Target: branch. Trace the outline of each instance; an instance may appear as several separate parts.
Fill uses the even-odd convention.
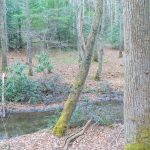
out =
[[[80,21],[79,19],[80,23],[80,28],[81,40],[81,44],[82,48],[84,51],[85,52],[86,51],[86,47],[85,40],[83,32],[83,15],[82,8],[80,8]],[[81,5],[81,7],[82,7],[82,6]]]
[[[101,29],[101,25],[100,27],[102,21],[103,7],[103,0],[97,0],[96,3],[95,13],[93,22],[90,33],[89,33],[87,41],[86,47],[88,50],[92,49],[93,44],[94,45],[93,43],[95,42],[95,38],[97,37],[98,31],[99,33]],[[94,36],[95,35],[97,36]]]
[[[86,50],[85,37],[84,39],[83,28],[83,16],[82,7],[83,9],[82,5],[82,3],[79,9],[78,20],[79,21],[77,21],[79,25],[78,24],[77,30],[78,28],[78,39],[81,40],[81,47],[85,55]],[[80,42],[80,41],[79,40],[79,42]]]
[[[78,132],[74,134],[73,134],[69,137],[67,138],[65,142],[64,149],[62,150],[68,150],[68,148],[71,142],[72,142],[78,138],[78,137],[83,135],[88,127],[89,127],[92,121],[92,119],[90,119],[85,125],[83,128],[84,129],[82,129]]]

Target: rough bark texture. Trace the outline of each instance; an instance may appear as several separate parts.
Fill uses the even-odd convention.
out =
[[[1,0],[0,3],[0,23],[1,31],[0,29],[1,33],[1,39],[2,55],[2,70],[3,72],[6,71],[7,67],[7,58],[8,48],[8,44],[7,29],[6,16],[7,12],[6,9],[6,2],[5,0]]]
[[[74,111],[79,98],[80,94],[82,91],[86,78],[87,77],[90,66],[93,53],[95,41],[99,27],[101,23],[102,13],[103,7],[103,0],[97,0],[96,3],[97,3],[96,8],[94,19],[90,34],[89,34],[86,46],[86,51],[85,58],[84,58],[80,67],[79,72],[73,84],[72,90],[65,104],[64,109],[60,117],[53,130],[53,134],[59,137],[63,136],[65,133],[67,128],[68,122],[69,122],[73,112]]]
[[[124,112],[125,131],[126,143],[126,150],[150,150],[150,7],[149,9],[150,4],[150,0],[125,0],[124,20],[125,30],[124,28],[125,38],[125,82],[126,80],[125,87]]]

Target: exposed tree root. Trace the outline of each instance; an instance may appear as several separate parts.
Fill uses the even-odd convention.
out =
[[[90,125],[92,121],[92,119],[90,119],[81,130],[76,133],[71,134],[66,140],[64,146],[63,150],[68,150],[69,147],[72,143],[74,141],[80,136],[82,136]]]

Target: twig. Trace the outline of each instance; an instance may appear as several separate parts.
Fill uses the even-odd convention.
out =
[[[70,143],[75,140],[80,136],[84,134],[84,133],[91,123],[92,121],[92,119],[90,119],[85,125],[82,130],[81,130],[77,133],[73,134],[69,137],[66,139],[65,144],[63,150],[68,150],[69,146]]]

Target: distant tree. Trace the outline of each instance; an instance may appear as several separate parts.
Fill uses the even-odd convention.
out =
[[[30,2],[29,0],[25,0],[25,12],[24,13],[26,17],[26,23],[25,21],[26,26],[25,24],[27,31],[26,29],[26,34],[27,48],[27,61],[29,65],[29,72],[28,73],[31,77],[33,75],[32,64],[32,39],[31,24],[31,20],[30,5],[29,6]]]
[[[94,46],[98,31],[101,24],[103,8],[103,0],[96,0],[95,16],[94,17],[92,26],[91,30],[87,39],[86,45],[84,51],[85,51],[84,58],[80,66],[78,74],[72,86],[72,89],[70,94],[64,106],[64,109],[62,113],[53,130],[53,134],[59,137],[63,136],[65,134],[68,124],[75,109],[84,85],[86,78],[88,74],[91,62],[94,49]],[[81,38],[82,49],[83,47],[84,49],[85,42],[84,44]]]
[[[98,64],[97,73],[96,71],[95,79],[96,81],[100,81],[102,78],[102,74],[103,60],[103,43],[101,38],[97,38],[97,51],[98,55],[97,53],[98,57]]]
[[[80,1],[78,4],[78,10],[77,25],[77,33],[78,37],[77,44],[79,55],[79,66],[80,66],[83,60],[84,59],[86,46],[85,41],[83,29],[84,18],[83,16],[84,10],[83,12],[84,4],[83,2],[85,1]]]
[[[7,12],[6,7],[6,0],[1,0],[0,3],[0,27],[1,31],[0,29],[1,35],[1,40],[2,56],[2,71],[5,72],[7,68],[7,58],[8,48],[8,44],[7,29],[6,16]]]
[[[125,150],[150,150],[150,0],[124,0],[124,22],[125,54],[125,82],[124,115],[125,133],[126,145]]]

